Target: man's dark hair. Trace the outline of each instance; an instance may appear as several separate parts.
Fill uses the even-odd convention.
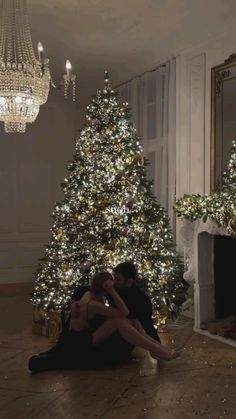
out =
[[[129,261],[118,264],[116,267],[113,268],[113,272],[122,274],[125,278],[126,279],[133,278],[136,282],[137,278],[138,274],[137,275],[137,270],[133,262]]]

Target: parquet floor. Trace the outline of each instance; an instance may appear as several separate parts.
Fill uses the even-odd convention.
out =
[[[28,369],[28,360],[30,356],[50,347],[48,339],[31,333],[32,321],[32,309],[29,300],[30,284],[0,286],[0,414],[0,419],[127,419],[192,419],[196,418],[213,419],[236,419],[236,349],[230,346],[194,333],[190,320],[169,324],[167,332],[161,334],[162,341],[168,345],[183,346],[182,357],[159,367],[150,359],[145,351],[134,351],[134,359],[127,364],[111,369],[97,371],[54,371],[32,374]]]

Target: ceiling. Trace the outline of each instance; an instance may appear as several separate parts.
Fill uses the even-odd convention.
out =
[[[63,69],[65,60],[69,58],[76,70],[81,94],[87,100],[103,82],[104,69],[108,69],[113,85],[117,84],[156,66],[170,57],[191,46],[202,42],[207,38],[214,37],[236,24],[236,0],[230,0],[39,0],[28,0],[28,9],[34,45],[40,40],[44,46],[46,55],[50,58],[52,72],[58,75],[58,69]]]

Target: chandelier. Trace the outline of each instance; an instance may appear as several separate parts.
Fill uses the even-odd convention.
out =
[[[21,133],[25,132],[26,128],[26,124],[34,122],[39,112],[39,108],[47,101],[50,88],[50,85],[57,87],[52,80],[49,67],[49,60],[44,57],[44,51],[41,42],[38,43],[38,57],[36,58],[33,47],[29,23],[28,21],[26,0],[0,0],[0,121],[4,123],[5,132],[10,133],[16,132]],[[75,101],[75,80],[76,76],[72,72],[72,68],[68,59],[66,62],[66,72],[59,87],[63,87],[65,97],[67,97],[68,86],[72,83],[73,97]]]

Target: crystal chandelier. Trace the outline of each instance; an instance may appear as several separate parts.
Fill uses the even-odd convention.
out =
[[[45,58],[42,44],[38,42],[38,58],[36,58],[33,48],[29,23],[28,21],[26,0],[0,0],[0,121],[4,123],[4,128],[7,133],[11,133],[16,132],[21,133],[25,132],[27,123],[32,123],[36,118],[39,112],[39,108],[47,101],[51,83],[56,88],[57,87],[52,81],[49,66],[49,60]],[[67,97],[68,86],[72,83],[73,95],[73,100],[75,100],[75,74],[73,74],[69,60],[66,61],[66,73],[63,77],[64,95]]]

